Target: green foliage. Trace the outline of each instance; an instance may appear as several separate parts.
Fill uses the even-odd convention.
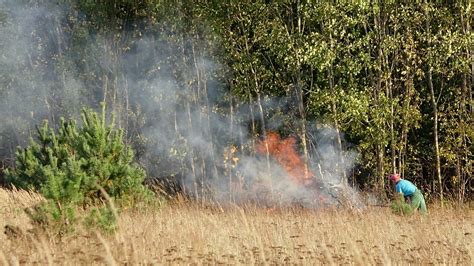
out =
[[[392,211],[396,214],[401,215],[409,215],[413,214],[414,211],[410,204],[407,203],[404,198],[402,194],[397,193],[396,198],[392,201],[391,206]]]
[[[89,215],[85,218],[84,222],[87,227],[92,228],[98,228],[102,230],[107,232],[111,232],[115,230],[116,228],[117,215],[111,207],[105,207],[101,208],[94,208],[90,211]]]
[[[16,168],[6,173],[7,182],[20,188],[38,190],[48,201],[38,207],[32,215],[32,219],[45,222],[52,221],[61,225],[73,225],[77,219],[75,211],[79,208],[87,210],[90,206],[98,206],[115,202],[121,207],[129,207],[151,200],[151,192],[142,185],[145,176],[144,171],[133,163],[133,151],[124,145],[123,139],[123,131],[115,129],[113,123],[106,122],[105,106],[100,115],[86,108],[82,112],[82,126],[78,127],[75,120],[67,120],[61,119],[57,132],[45,122],[38,129],[38,142],[30,138],[30,145],[23,149],[18,149],[17,154]],[[110,228],[115,220],[107,208],[91,211],[88,220],[89,225],[93,220],[105,228]]]

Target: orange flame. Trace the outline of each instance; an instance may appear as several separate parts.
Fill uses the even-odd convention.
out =
[[[282,139],[278,133],[274,132],[268,132],[266,138],[260,141],[259,142],[256,147],[256,151],[261,154],[266,154],[268,149],[268,154],[275,158],[278,163],[285,169],[292,181],[299,185],[307,185],[311,183],[311,179],[313,178],[313,174],[309,170],[300,156],[295,149],[296,140],[294,137],[290,137]]]

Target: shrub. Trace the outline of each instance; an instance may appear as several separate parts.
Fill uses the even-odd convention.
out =
[[[410,204],[407,203],[404,198],[402,194],[398,194],[398,192],[395,199],[392,203],[391,206],[392,211],[396,214],[403,215],[410,215],[413,213],[413,209]]]
[[[91,210],[88,221],[98,221],[102,224],[107,224],[103,219],[111,220],[111,199],[121,208],[134,206],[138,203],[147,201],[151,199],[152,193],[142,184],[145,176],[144,171],[133,163],[133,151],[123,143],[123,131],[115,128],[113,120],[108,124],[106,118],[105,105],[100,114],[85,108],[81,113],[82,123],[79,127],[74,119],[67,120],[61,119],[57,132],[48,126],[47,120],[37,129],[38,141],[31,138],[29,146],[23,149],[18,149],[16,155],[16,168],[6,172],[6,179],[9,184],[26,189],[33,189],[38,191],[45,197],[47,201],[34,209],[30,214],[36,221],[49,223],[53,221],[62,227],[74,224],[77,220],[76,213],[78,209]],[[104,206],[105,210],[97,210],[96,206]]]

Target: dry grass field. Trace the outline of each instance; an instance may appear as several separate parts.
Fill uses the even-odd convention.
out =
[[[156,209],[141,211],[125,211],[119,219],[119,231],[113,234],[90,232],[79,228],[76,233],[61,238],[34,231],[22,210],[41,199],[38,195],[21,191],[12,192],[0,189],[0,265],[34,264],[224,264],[300,264],[304,265],[325,264],[451,264],[472,265],[474,261],[474,209],[470,208],[431,209],[427,218],[417,215],[405,217],[395,215],[387,208],[370,209],[360,213],[338,210],[313,211],[294,209],[277,210],[249,207],[207,208],[184,202],[169,204]]]

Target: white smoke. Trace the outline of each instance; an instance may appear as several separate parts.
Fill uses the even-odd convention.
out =
[[[12,153],[17,145],[24,145],[32,129],[44,119],[54,120],[58,118],[55,113],[61,111],[63,115],[71,114],[77,111],[78,107],[83,103],[79,94],[82,85],[80,81],[76,79],[74,74],[67,71],[67,68],[59,69],[59,65],[63,64],[62,58],[54,56],[62,49],[63,35],[59,30],[59,24],[64,18],[64,14],[57,5],[45,3],[41,5],[26,5],[21,1],[0,0],[0,7],[0,135],[0,154]]]

